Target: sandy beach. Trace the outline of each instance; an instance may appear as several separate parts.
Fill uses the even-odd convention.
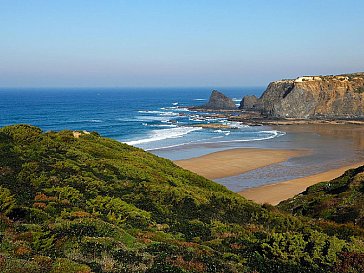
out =
[[[199,174],[210,179],[215,179],[224,177],[237,175],[249,171],[273,164],[286,161],[290,158],[304,155],[310,152],[309,151],[301,150],[289,150],[267,149],[241,148],[233,149],[217,152],[194,158],[185,160],[178,160],[174,162],[179,166]]]
[[[238,192],[243,196],[258,203],[268,203],[274,205],[304,191],[308,187],[319,182],[331,180],[341,175],[348,169],[364,165],[364,127],[359,125],[292,125],[272,127],[275,129],[287,132],[286,136],[269,142],[264,146],[264,142],[256,143],[262,147],[255,147],[233,148],[188,159],[175,161],[176,164],[210,179],[217,179],[218,183],[222,183],[232,190]]]
[[[260,204],[267,203],[274,205],[276,205],[282,201],[292,197],[304,191],[308,187],[320,182],[328,181],[340,176],[348,169],[355,168],[364,165],[364,162],[353,164],[335,169],[325,172],[320,173],[315,175],[295,179],[262,186],[255,188],[248,189],[238,193],[246,198]]]
[[[174,161],[177,165],[184,168],[199,174],[210,179],[215,179],[229,176],[233,176],[269,165],[286,161],[290,158],[304,155],[309,153],[309,151],[301,150],[286,150],[264,149],[240,148],[217,152],[191,159]],[[275,205],[282,201],[292,197],[302,192],[308,187],[317,183],[333,179],[343,174],[346,170],[364,165],[364,162],[359,162],[313,175],[252,188],[239,192],[243,196],[248,199],[260,204],[267,203]]]

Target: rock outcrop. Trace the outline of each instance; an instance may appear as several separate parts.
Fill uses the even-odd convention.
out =
[[[364,118],[364,73],[349,74],[334,76],[310,76],[300,77],[294,80],[281,80],[270,83],[265,91],[255,104],[255,109],[260,111],[265,115],[273,117],[286,118]],[[245,102],[245,96],[241,102],[243,110],[252,105]]]
[[[233,100],[222,93],[216,90],[213,90],[210,96],[209,102],[197,108],[209,109],[218,110],[233,110],[237,109],[237,108]]]
[[[253,96],[244,96],[241,102],[240,103],[239,109],[252,110],[254,110],[259,107],[258,104],[259,104],[258,99],[255,95],[251,95]]]

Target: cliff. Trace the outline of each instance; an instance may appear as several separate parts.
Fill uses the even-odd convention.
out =
[[[232,110],[237,109],[237,108],[233,100],[222,93],[216,90],[213,90],[210,96],[208,103],[207,103],[200,107],[199,108],[209,109],[220,110]]]
[[[256,103],[255,109],[259,110],[264,114],[272,117],[307,118],[364,118],[364,73],[357,73],[353,74],[349,74],[333,76],[310,76],[300,77],[294,80],[282,80],[273,82],[269,84],[266,90]],[[243,109],[247,109],[243,104]]]

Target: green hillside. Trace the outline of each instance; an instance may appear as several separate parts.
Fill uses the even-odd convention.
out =
[[[359,167],[359,168],[348,170],[340,177],[328,182],[323,182],[309,187],[306,191],[301,194],[281,203],[279,207],[296,215],[302,215],[316,218],[332,220],[338,223],[350,223],[364,228],[364,166]]]
[[[0,272],[128,272],[162,273],[167,272],[263,272],[363,272],[364,268],[364,229],[352,224],[339,224],[328,221],[311,220],[304,217],[296,217],[270,206],[259,206],[228,190],[222,186],[176,166],[170,161],[110,139],[102,138],[96,133],[87,134],[83,133],[77,138],[69,131],[43,133],[39,128],[23,125],[0,128]]]

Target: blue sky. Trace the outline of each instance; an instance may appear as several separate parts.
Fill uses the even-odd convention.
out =
[[[0,86],[28,87],[41,86],[104,87],[133,86],[262,86],[274,80],[312,74],[333,74],[360,71],[364,71],[364,0],[339,1],[333,0],[292,1],[196,0],[144,0],[115,1],[83,0],[42,1],[24,0],[0,0]]]

